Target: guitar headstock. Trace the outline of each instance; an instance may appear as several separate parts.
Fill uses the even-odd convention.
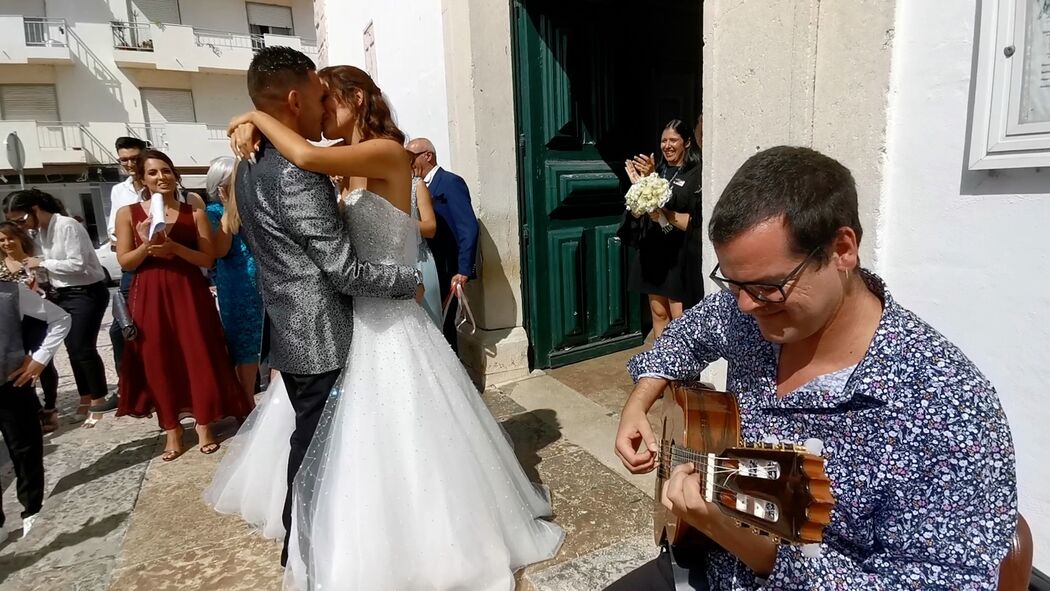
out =
[[[821,542],[824,528],[830,521],[830,514],[835,502],[830,481],[824,471],[824,458],[799,446],[780,444],[758,444],[726,449],[721,455],[718,467],[722,476],[715,478],[721,487],[714,491],[713,500],[724,513],[746,526],[772,536],[782,542],[806,544]]]

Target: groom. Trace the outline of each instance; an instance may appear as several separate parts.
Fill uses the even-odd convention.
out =
[[[236,201],[241,217],[243,234],[257,261],[260,286],[269,324],[269,365],[280,371],[296,415],[295,429],[291,437],[287,475],[289,487],[282,516],[286,533],[281,563],[286,566],[291,518],[292,483],[315,432],[325,402],[347,360],[352,334],[352,295],[404,299],[413,298],[421,281],[413,267],[370,264],[357,259],[338,208],[335,188],[327,176],[299,169],[283,157],[264,137],[253,164],[241,162],[236,175]],[[256,108],[269,114],[310,141],[321,139],[324,91],[313,62],[301,52],[285,47],[267,47],[256,53],[247,73],[248,92]]]

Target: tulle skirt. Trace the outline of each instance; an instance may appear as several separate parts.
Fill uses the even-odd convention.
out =
[[[217,470],[212,483],[204,492],[204,501],[217,512],[239,515],[268,538],[283,540],[285,531],[282,521],[282,512],[287,490],[287,466],[290,447],[289,440],[295,424],[295,415],[282,379],[278,376],[272,380],[269,387],[236,436],[224,445],[227,450]]]
[[[459,361],[427,313],[417,303],[359,298],[355,299],[354,336],[346,371],[324,410],[315,436],[294,483],[293,520],[284,585],[287,590],[450,591],[513,591],[513,570],[554,556],[564,537],[562,529],[541,518],[552,513],[547,490],[532,484],[517,461],[508,437],[491,415]],[[219,512],[239,514],[269,537],[281,538],[289,439],[294,426],[294,414],[281,379],[275,379],[263,399],[232,442],[204,499]]]

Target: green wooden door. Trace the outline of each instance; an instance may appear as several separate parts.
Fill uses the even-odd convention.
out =
[[[692,72],[676,66],[671,74],[684,78],[686,90],[669,92],[659,81],[669,75],[653,65],[652,54],[640,56],[641,47],[630,40],[640,20],[617,8],[620,3],[579,0],[514,0],[515,59],[525,298],[533,366],[554,367],[639,345],[644,338],[642,296],[627,291],[628,251],[615,235],[624,211],[623,196],[628,186],[622,163],[630,154],[657,149],[661,111],[688,109],[682,119],[699,113],[699,2],[688,0],[679,4],[692,8],[697,36],[685,42],[692,45]],[[658,39],[661,18],[652,17],[654,41]]]

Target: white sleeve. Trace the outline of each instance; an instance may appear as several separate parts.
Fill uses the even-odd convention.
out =
[[[23,284],[19,284],[19,300],[21,312],[24,316],[32,317],[46,322],[48,326],[43,342],[37,350],[32,353],[32,358],[39,363],[46,365],[53,357],[69,332],[72,323],[71,316],[61,308],[32,291]]]
[[[40,265],[49,271],[65,274],[82,273],[86,268],[86,256],[84,250],[84,243],[78,233],[82,232],[87,235],[86,230],[76,221],[71,224],[65,224],[56,230],[55,242],[62,240],[65,251],[66,259],[44,259]]]
[[[118,184],[111,189],[110,202],[110,212],[107,221],[107,228],[109,240],[114,243],[116,242],[115,227],[117,213],[121,206],[117,199],[118,193],[122,186]]]

